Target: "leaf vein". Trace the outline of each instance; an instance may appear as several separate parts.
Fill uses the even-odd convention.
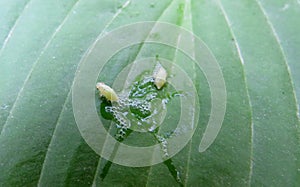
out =
[[[238,56],[240,60],[240,62],[243,68],[243,76],[245,84],[246,93],[248,102],[250,109],[251,121],[251,127],[250,125],[251,131],[251,138],[250,142],[251,146],[250,151],[250,158],[249,171],[248,182],[250,187],[253,173],[253,152],[254,134],[253,113],[252,108],[251,97],[250,99],[249,89],[247,85],[247,79],[245,75],[245,71],[244,66],[245,62],[236,37],[231,27],[232,25],[230,20],[220,0],[218,0],[217,3],[223,15],[226,22],[231,35],[234,40],[234,42],[236,49],[238,53]]]
[[[185,6],[184,16],[188,16],[189,23],[186,24],[190,24],[188,30],[189,28],[192,33],[193,31],[193,23],[192,12],[192,8],[191,1],[193,0],[185,0],[186,8]],[[191,158],[192,147],[192,143],[193,139],[191,139],[189,143],[188,151],[187,166],[186,173],[185,177],[184,186],[187,186],[188,182],[189,169]],[[195,48],[194,39],[191,43],[191,46],[192,44],[194,49],[193,52],[192,57],[195,58]],[[193,78],[195,81],[196,77],[196,73],[194,70]],[[188,12],[188,14],[185,13]],[[195,65],[194,68],[195,70]]]
[[[282,55],[286,69],[288,73],[289,79],[292,87],[293,95],[295,101],[296,109],[296,115],[298,119],[298,121],[300,121],[299,110],[299,101],[298,101],[296,96],[294,83],[292,79],[292,76],[289,64],[285,53],[283,47],[282,47],[280,38],[276,31],[267,14],[263,6],[259,0],[255,0],[255,1],[259,7],[259,8],[264,16],[266,20],[267,24],[268,24],[275,39],[277,44],[278,44],[280,51],[280,52]],[[297,124],[296,125],[297,127]]]
[[[32,0],[28,0],[25,5],[24,7],[16,19],[13,25],[8,33],[8,35],[6,37],[0,50],[0,56],[2,55],[3,51],[8,43],[10,38],[11,38],[12,35],[15,30],[15,29],[19,22],[24,12],[28,7],[31,1]]]
[[[9,114],[2,128],[0,135],[1,136],[3,132],[4,132],[9,120],[10,119],[15,108],[17,104],[23,93],[24,89],[30,78],[32,74],[40,59],[45,52],[48,48],[50,44],[56,35],[60,30],[67,20],[69,18],[71,10],[78,4],[79,0],[77,0],[77,1],[67,13],[67,15],[61,23],[55,30],[46,44],[42,49],[39,55],[35,61],[34,62],[27,76],[24,81],[22,86],[14,102],[12,107],[9,112]]]
[[[127,0],[123,5],[122,8],[117,11],[109,22],[105,25],[103,30],[102,31],[99,35],[98,38],[99,38],[105,34],[105,32],[107,29],[116,18],[123,10],[125,8],[130,4],[131,0]],[[70,98],[72,90],[73,84],[74,86],[75,79],[76,78],[74,78],[71,85],[67,96],[65,100],[59,116],[56,124],[55,127],[53,134],[56,134],[55,133],[59,124],[61,117],[61,116],[69,98]],[[52,134],[52,137],[49,144],[47,148],[46,155],[43,163],[41,172],[38,184],[39,187],[42,177],[42,176],[44,172],[45,163],[47,162],[47,158],[49,151],[49,149],[51,145],[54,140],[53,137],[54,137]],[[77,7],[77,4],[79,4],[80,0],[78,0],[76,4],[71,8],[70,12]],[[83,56],[85,56],[88,52],[89,54],[89,49],[88,49]],[[91,47],[92,47],[96,44],[94,42]],[[79,67],[79,64],[78,65]]]

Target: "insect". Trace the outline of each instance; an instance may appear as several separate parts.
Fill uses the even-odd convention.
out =
[[[114,90],[110,87],[106,85],[106,84],[102,82],[99,82],[96,84],[96,88],[100,91],[100,95],[104,96],[107,100],[112,101],[118,101],[118,97]]]
[[[154,74],[153,72],[154,83],[158,89],[161,89],[164,85],[166,83],[167,73],[166,71],[160,63],[158,62],[155,69]]]

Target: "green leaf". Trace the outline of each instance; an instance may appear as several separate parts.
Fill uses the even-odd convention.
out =
[[[300,16],[300,2],[292,0],[277,0],[273,1],[255,0],[236,1],[224,0],[209,1],[199,0],[155,0],[150,2],[134,0],[89,0],[85,1],[79,0],[48,1],[30,0],[26,1],[14,0],[7,1],[1,0],[0,5],[0,169],[0,186],[143,186],[297,186],[300,182],[299,114],[300,88],[300,69],[298,54],[300,50],[300,26],[297,21]],[[124,25],[143,21],[161,21],[171,23],[186,28],[202,39],[215,57],[221,68],[225,80],[227,95],[227,102],[225,118],[221,130],[213,144],[205,151],[200,153],[198,149],[209,119],[211,107],[210,87],[203,72],[195,66],[185,66],[184,56],[176,50],[150,45],[138,45],[123,51],[103,71],[108,73],[102,75],[108,84],[112,84],[113,80],[126,65],[139,57],[152,56],[158,52],[165,54],[168,59],[177,59],[192,78],[198,91],[201,110],[197,129],[192,139],[183,150],[166,162],[149,167],[135,168],[122,166],[108,162],[99,156],[86,144],[79,131],[75,121],[72,106],[72,95],[71,90],[78,65],[82,58],[98,37]],[[128,136],[128,142],[139,142],[143,137],[135,139]],[[175,180],[175,171],[179,172],[181,183]],[[100,175],[106,171],[104,180]],[[167,113],[177,112],[175,108]]]

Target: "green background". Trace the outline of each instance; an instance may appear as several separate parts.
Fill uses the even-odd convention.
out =
[[[101,186],[174,186],[178,185],[164,164],[141,168],[131,168],[113,164],[104,180],[99,177],[102,167],[102,160],[82,139],[76,125],[72,110],[71,88],[77,67],[84,54],[97,37],[123,25],[140,21],[165,21],[188,29],[203,40],[215,56],[223,72],[227,90],[227,103],[226,114],[221,131],[213,145],[203,153],[198,153],[198,146],[210,113],[210,93],[204,77],[196,77],[199,82],[201,112],[199,122],[199,128],[190,142],[172,161],[180,172],[185,186],[296,186],[300,184],[299,109],[300,93],[300,23],[300,0],[157,0],[149,1],[133,0],[129,1],[95,0],[0,0],[0,182],[0,186]],[[123,55],[121,60],[129,62],[139,54],[131,52]]]

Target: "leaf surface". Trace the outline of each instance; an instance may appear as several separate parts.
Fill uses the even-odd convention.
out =
[[[210,88],[204,73],[195,66],[189,66],[184,56],[174,49],[166,49],[151,45],[138,45],[123,52],[107,68],[102,76],[111,84],[113,80],[126,64],[139,57],[153,56],[158,50],[171,60],[177,59],[193,79],[199,95],[200,111],[198,127],[193,137],[184,149],[172,158],[172,163],[178,172],[183,186],[294,186],[300,182],[299,164],[299,131],[300,71],[298,53],[300,49],[300,26],[297,21],[300,15],[300,1],[284,0],[269,1],[259,0],[234,1],[226,0],[207,1],[201,0],[174,0],[154,1],[122,0],[118,1],[102,0],[40,1],[36,0],[24,1],[15,0],[7,1],[1,0],[0,6],[0,169],[0,186],[103,186],[173,186],[180,185],[174,178],[171,167],[162,163],[149,167],[133,168],[112,164],[103,181],[101,177],[106,160],[100,157],[85,143],[78,130],[73,114],[71,89],[77,68],[83,56],[96,39],[114,29],[127,24],[144,21],[163,21],[178,25],[192,32],[206,44],[220,65],[225,80],[227,95],[226,115],[221,130],[213,144],[203,153],[198,152],[199,145],[209,119],[211,106]],[[128,138],[132,143],[140,141]]]

